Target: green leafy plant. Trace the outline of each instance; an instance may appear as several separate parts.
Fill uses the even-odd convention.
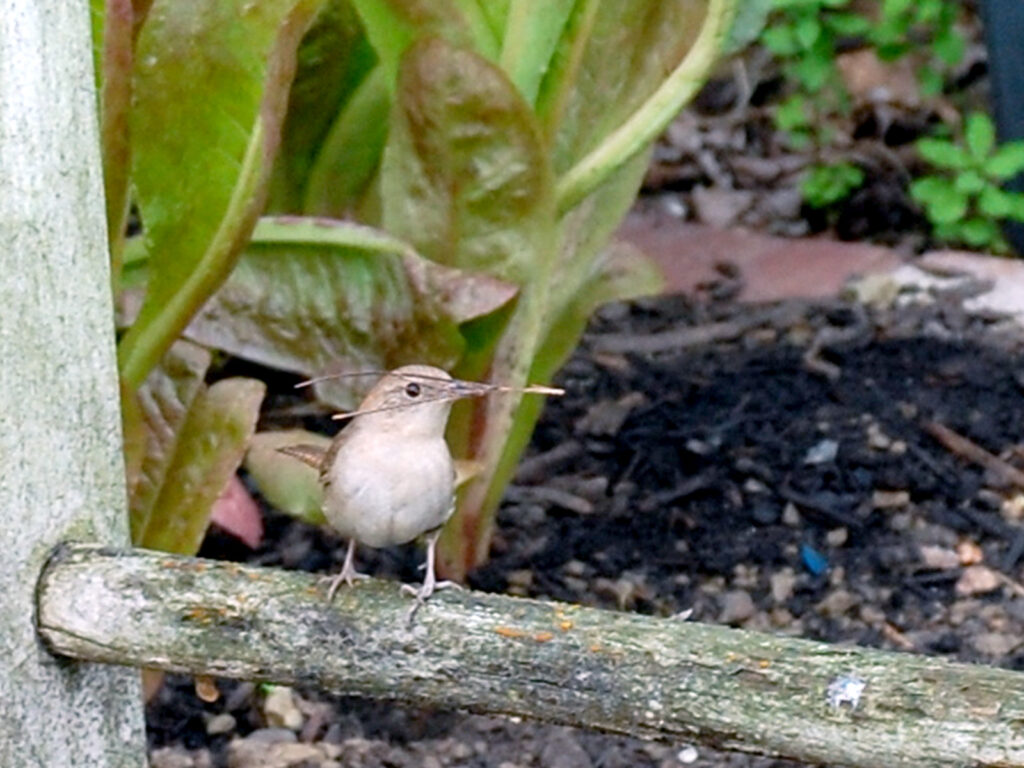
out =
[[[761,38],[762,43],[782,61],[784,74],[798,83],[804,92],[818,95],[826,86],[838,84],[838,73],[835,63],[837,41],[844,37],[867,35],[871,25],[868,18],[848,10],[849,0],[775,0],[776,22],[765,29]]]
[[[156,0],[151,4],[109,0],[95,12],[114,285],[127,320],[119,346],[130,473],[151,462],[154,432],[176,451],[189,449],[196,392],[211,396],[221,383],[202,389],[203,359],[183,366],[177,357],[210,347],[306,376],[424,362],[450,368],[456,375],[518,385],[549,380],[576,344],[589,314],[599,303],[657,290],[658,273],[639,253],[608,241],[639,188],[652,141],[701,84],[726,38],[739,0],[652,0],[627,4],[595,0],[456,0],[428,4],[418,0]],[[540,400],[509,396],[461,406],[453,415],[448,436],[455,452],[480,468],[459,497],[459,511],[441,544],[447,572],[457,576],[486,556],[497,503],[540,412]],[[167,539],[148,532],[166,525],[195,531],[209,512],[185,506],[169,488],[157,518],[133,511],[143,538],[165,547]],[[360,393],[336,381],[317,384],[316,396],[337,407],[350,407]],[[168,393],[184,415],[177,424],[161,425],[152,418],[166,410],[154,393]],[[201,475],[188,454],[161,462],[157,482],[174,470]],[[222,435],[239,431],[215,424],[206,429],[205,453],[218,456]],[[130,201],[138,209],[141,233],[127,238],[124,225]],[[308,515],[310,495],[294,508]]]
[[[881,60],[890,61],[912,54],[919,62],[917,73],[923,94],[935,95],[941,91],[943,74],[962,60],[966,43],[954,26],[961,9],[952,0],[884,0],[870,17],[847,0],[774,0],[772,23],[761,33],[761,42],[776,57],[793,91],[776,106],[775,123],[795,149],[812,148],[820,150],[832,141],[831,117],[848,113],[851,101],[836,63],[841,41],[870,48]],[[863,173],[851,163],[813,164],[801,186],[805,201],[813,207],[827,207],[842,200],[863,183]]]
[[[783,74],[795,85],[794,92],[781,102],[776,111],[776,125],[788,134],[791,142],[796,148],[826,143],[828,139],[827,128],[821,118],[830,113],[843,112],[848,108],[849,100],[836,66],[837,44],[842,37],[866,35],[870,28],[869,19],[848,10],[849,0],[775,0],[773,21],[762,33],[761,42],[780,62]]]
[[[923,60],[917,70],[918,80],[925,94],[936,95],[941,92],[943,83],[942,67],[948,68],[956,65],[962,60],[966,47],[966,40],[954,27],[960,11],[959,4],[948,0],[883,0],[879,21],[870,28],[869,39],[881,59],[891,61],[911,53],[920,54],[923,41],[930,55]]]
[[[846,198],[850,192],[863,184],[865,176],[863,170],[850,163],[838,163],[829,165],[817,165],[811,168],[801,185],[801,191],[806,202],[813,207],[824,208]]]
[[[999,226],[1002,220],[1024,221],[1024,193],[1003,190],[1000,185],[1024,171],[1024,141],[1010,142],[997,147],[994,125],[987,114],[973,113],[966,118],[962,137],[958,140],[923,138],[917,142],[916,147],[922,158],[940,172],[914,180],[910,187],[911,195],[924,209],[937,237],[946,242],[1005,253],[1011,250]]]

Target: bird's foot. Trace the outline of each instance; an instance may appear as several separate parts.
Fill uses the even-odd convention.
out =
[[[356,582],[370,579],[371,575],[357,571],[354,567],[343,567],[339,573],[333,576],[327,576],[320,579],[321,583],[328,583],[327,601],[332,602],[337,591],[343,583],[350,587],[354,586]]]
[[[435,591],[451,588],[460,590],[464,588],[455,582],[449,581],[437,581],[432,578],[433,572],[428,570],[428,578],[419,587],[409,584],[402,584],[402,592],[413,596],[414,602],[407,615],[407,624],[411,630],[417,611],[422,607]]]
[[[431,581],[427,580],[421,585],[403,584],[401,588],[403,592],[414,597],[418,603],[424,603],[436,591],[452,588],[450,589],[463,590],[462,585],[452,581]]]

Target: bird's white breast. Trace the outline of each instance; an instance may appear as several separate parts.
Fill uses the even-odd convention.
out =
[[[454,465],[446,443],[439,438],[408,441],[351,440],[342,445],[326,477],[324,513],[328,520],[342,535],[374,547],[388,546],[407,542],[426,532],[442,525],[452,513],[454,501]]]

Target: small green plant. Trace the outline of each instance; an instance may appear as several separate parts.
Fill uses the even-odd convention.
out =
[[[1007,219],[1024,222],[1024,193],[1002,190],[1001,184],[1024,171],[1024,141],[1016,141],[997,146],[994,126],[987,114],[973,112],[966,119],[962,136],[957,140],[934,138],[921,138],[916,145],[919,154],[939,172],[915,180],[910,187],[911,195],[923,208],[938,238],[946,242],[1005,253],[1011,249],[1000,229],[1000,222]]]
[[[841,38],[866,35],[870,27],[869,19],[846,10],[850,0],[774,0],[775,22],[764,30],[760,40],[780,61],[784,75],[797,86],[797,90],[779,105],[776,115],[776,125],[788,133],[790,141],[796,148],[825,143],[828,138],[820,117],[833,112],[843,112],[848,108],[849,100],[836,67],[837,43]]]
[[[940,93],[944,73],[962,59],[966,42],[954,27],[960,8],[953,0],[884,0],[872,17],[853,9],[851,0],[773,0],[774,20],[761,34],[761,42],[778,59],[783,73],[795,89],[776,107],[775,122],[794,149],[823,149],[833,140],[832,117],[848,113],[851,101],[836,63],[842,42],[873,49],[880,59],[890,61],[912,54],[919,60],[918,77],[924,94]],[[863,183],[864,173],[851,163],[812,165],[801,186],[805,201],[813,207],[827,207],[842,200]]]
[[[847,197],[852,191],[863,184],[865,176],[862,169],[850,163],[843,163],[817,165],[811,168],[801,184],[801,191],[806,202],[814,208],[825,208]]]
[[[929,56],[925,57],[917,70],[918,80],[925,95],[935,95],[941,92],[943,83],[942,68],[955,66],[962,60],[966,47],[966,39],[954,28],[960,9],[958,3],[947,0],[883,0],[879,21],[870,28],[869,39],[881,59],[891,61],[913,52],[921,54],[923,41]]]

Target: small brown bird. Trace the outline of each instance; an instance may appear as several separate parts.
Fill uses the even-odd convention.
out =
[[[481,395],[510,388],[453,379],[447,372],[431,366],[409,365],[384,374],[352,414],[353,422],[336,436],[326,451],[314,446],[300,445],[278,449],[318,469],[324,490],[323,512],[330,525],[349,541],[342,571],[333,579],[327,595],[330,601],[343,581],[349,585],[367,576],[355,570],[354,558],[357,541],[375,547],[403,544],[425,534],[427,543],[425,582],[419,588],[404,586],[421,604],[436,590],[452,584],[435,580],[435,547],[441,528],[454,511],[456,474],[454,462],[444,437],[446,423],[454,400]],[[518,391],[558,394],[562,391],[544,387],[530,387]]]

